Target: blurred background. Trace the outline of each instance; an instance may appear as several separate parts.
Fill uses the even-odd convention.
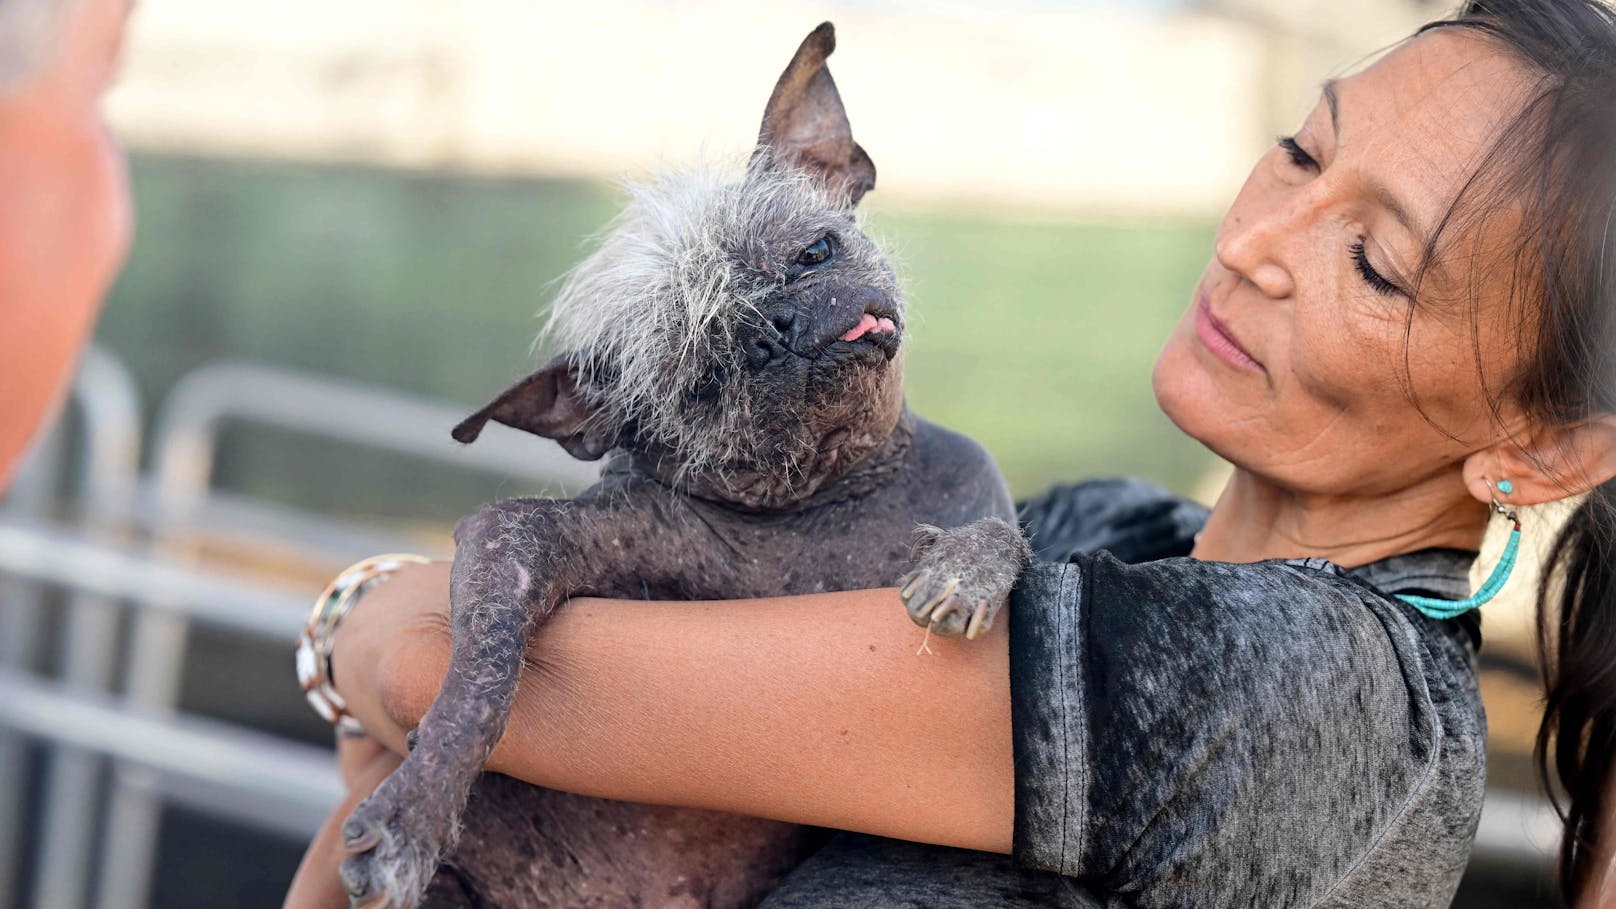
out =
[[[327,728],[300,701],[290,651],[311,597],[337,569],[359,557],[399,547],[447,556],[453,519],[498,496],[581,489],[592,473],[545,442],[503,431],[461,450],[447,428],[536,362],[530,345],[549,292],[619,205],[618,179],[705,159],[744,161],[772,83],[804,34],[824,18],[837,23],[840,48],[831,62],[856,134],[881,171],[865,212],[904,274],[913,319],[907,386],[915,409],[984,442],[1022,496],[1063,480],[1126,472],[1205,498],[1217,492],[1222,467],[1156,412],[1148,368],[1207,259],[1217,218],[1264,147],[1302,121],[1325,77],[1345,73],[1449,5],[1418,0],[1086,0],[747,2],[460,0],[287,0],[271,5],[189,0],[140,0],[111,119],[130,147],[139,222],[134,250],[59,426],[40,445],[0,512],[0,907],[278,906],[306,838],[337,795]],[[1527,761],[1538,708],[1524,597],[1488,607],[1485,685],[1493,734],[1489,805],[1459,906],[1557,906],[1546,868],[1557,829],[1535,790]]]

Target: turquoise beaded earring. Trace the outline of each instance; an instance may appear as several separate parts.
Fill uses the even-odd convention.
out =
[[[1499,562],[1489,577],[1474,595],[1464,600],[1446,600],[1403,594],[1397,596],[1425,615],[1434,619],[1450,619],[1482,605],[1494,598],[1505,585],[1517,561],[1521,532],[1521,525],[1517,512],[1498,501],[1494,493],[1490,497],[1493,510],[1511,521],[1513,527]],[[1496,486],[1484,477],[1490,489],[1507,496],[1515,490],[1513,484],[1507,479],[1500,480]]]

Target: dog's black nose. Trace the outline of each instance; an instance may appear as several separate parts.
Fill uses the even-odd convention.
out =
[[[750,366],[755,369],[761,369],[782,358],[786,351],[785,345],[779,338],[760,335],[746,342],[744,349]]]
[[[760,328],[754,337],[747,339],[744,344],[744,350],[752,368],[762,368],[778,361],[787,354],[795,350],[800,341],[801,323],[795,311],[783,310],[770,316],[767,325]]]

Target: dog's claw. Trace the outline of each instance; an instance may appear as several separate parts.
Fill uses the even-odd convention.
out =
[[[950,578],[939,593],[930,600],[922,610],[922,614],[929,614],[933,621],[937,620],[940,608],[951,600],[959,587],[959,578]]]
[[[437,869],[442,852],[452,840],[457,807],[452,798],[453,784],[443,776],[444,764],[423,764],[421,751],[431,748],[429,740],[422,742],[417,751],[358,806],[339,829],[343,843],[349,854],[341,863],[340,876],[353,909],[406,909],[416,904]]]
[[[965,637],[969,640],[975,640],[984,629],[984,625],[989,612],[989,605],[985,600],[977,604],[965,631]]]
[[[362,853],[374,848],[380,840],[380,830],[376,826],[368,824],[359,818],[350,818],[344,824],[342,830],[342,838],[345,849],[351,853]]]
[[[370,877],[366,866],[349,861],[345,861],[340,865],[339,874],[344,889],[349,896],[351,905],[355,907],[367,906],[375,902],[375,896],[372,892]]]
[[[907,600],[915,591],[929,576],[929,572],[920,572],[915,575],[899,592],[900,597]]]

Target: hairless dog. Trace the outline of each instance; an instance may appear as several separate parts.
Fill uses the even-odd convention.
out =
[[[755,153],[739,180],[695,170],[640,185],[598,249],[572,273],[552,307],[546,338],[562,353],[454,429],[456,439],[471,442],[490,419],[555,440],[577,458],[607,458],[599,483],[573,499],[517,498],[490,505],[458,523],[451,581],[452,664],[404,762],[346,821],[343,879],[355,905],[639,906],[738,907],[751,905],[817,842],[815,832],[775,821],[589,798],[542,789],[481,770],[506,723],[529,635],[568,597],[584,595],[670,600],[743,598],[902,585],[910,617],[937,633],[974,636],[990,625],[1030,552],[1017,528],[1006,484],[980,445],[911,414],[901,393],[905,313],[894,271],[854,216],[854,206],[875,183],[875,166],[855,140],[826,61],[835,44],[828,22],[808,35],[772,91]]]

